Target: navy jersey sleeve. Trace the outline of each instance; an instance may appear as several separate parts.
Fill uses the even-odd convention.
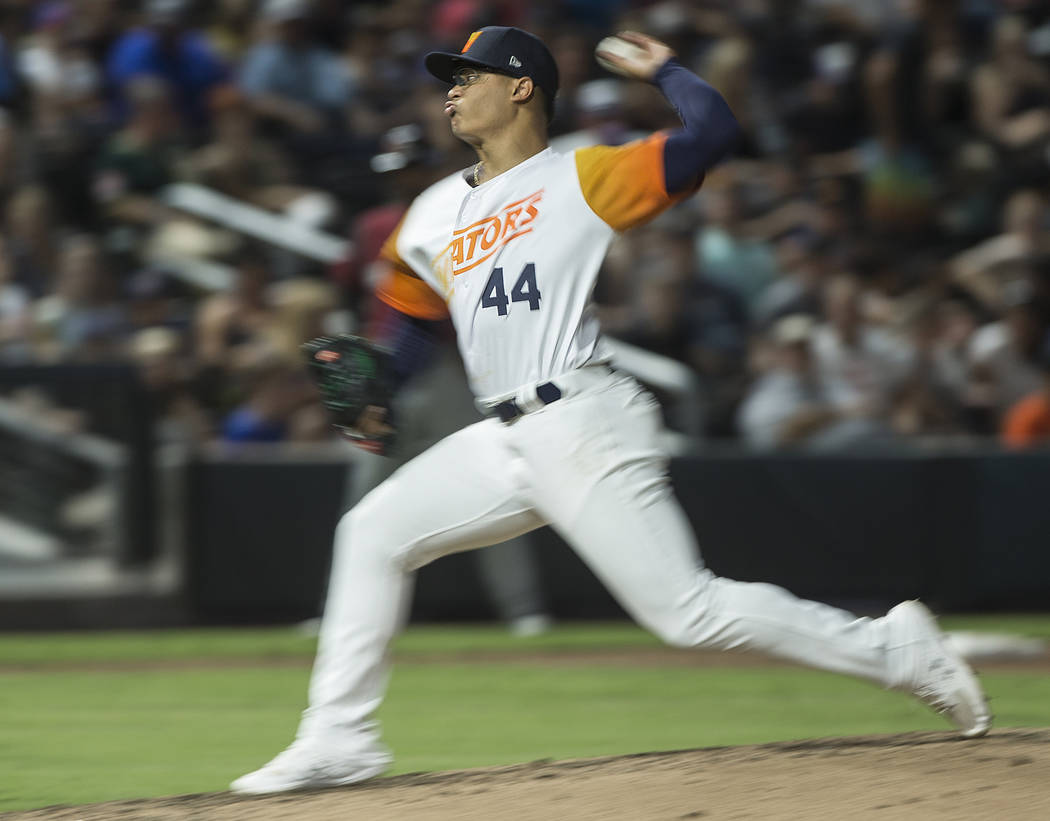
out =
[[[704,173],[727,155],[732,148],[739,134],[739,126],[728,104],[718,91],[672,58],[660,68],[654,77],[654,82],[675,109],[682,121],[683,127],[670,133],[663,147],[665,187],[668,193],[672,194],[696,188],[702,179]]]

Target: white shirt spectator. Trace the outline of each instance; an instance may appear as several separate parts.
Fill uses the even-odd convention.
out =
[[[865,326],[857,330],[857,343],[851,346],[844,343],[838,333],[827,323],[815,330],[813,345],[817,371],[827,387],[832,404],[841,408],[865,406],[876,412],[885,409],[894,390],[908,377],[915,360],[915,352],[911,346],[880,328]]]
[[[31,353],[28,338],[30,300],[28,292],[22,286],[9,282],[0,282],[0,363],[11,364],[28,361]]]
[[[740,431],[749,445],[758,448],[773,448],[782,444],[782,430],[784,423],[806,407],[824,401],[820,390],[797,375],[782,371],[772,371],[765,374],[753,385],[741,407],[738,418]]]
[[[790,442],[787,433],[788,425],[804,412],[821,408],[831,408],[828,393],[822,386],[797,374],[781,370],[774,370],[763,375],[751,388],[738,414],[738,426],[746,444],[757,449],[770,450],[794,444],[809,450],[834,450],[874,441],[885,433],[881,426],[871,420],[858,417],[829,417],[804,436]]]
[[[813,319],[805,315],[791,315],[778,321],[769,334],[770,348],[767,353],[767,369],[752,386],[738,414],[738,427],[746,442],[754,448],[769,449],[787,446],[799,446],[809,449],[828,450],[869,442],[884,434],[883,427],[873,420],[853,413],[836,405],[826,382],[815,369],[813,349]]]
[[[18,72],[29,87],[35,91],[67,99],[81,99],[96,94],[100,88],[100,72],[87,56],[74,53],[65,55],[38,44],[27,47],[18,54]]]
[[[1043,383],[1042,374],[1035,364],[1027,361],[1019,354],[1012,342],[1009,327],[1006,321],[997,321],[983,326],[974,333],[968,351],[971,365],[984,371],[991,382],[994,390],[993,404],[1001,413],[1026,396],[1039,390]]]

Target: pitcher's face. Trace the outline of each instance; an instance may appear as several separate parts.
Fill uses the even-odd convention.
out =
[[[453,74],[454,82],[447,95],[444,112],[449,118],[453,134],[469,143],[475,143],[505,124],[511,113],[511,99],[516,79],[508,76],[464,65]]]

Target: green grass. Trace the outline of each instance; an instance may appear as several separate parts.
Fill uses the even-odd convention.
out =
[[[144,663],[162,661],[195,661],[211,659],[311,659],[316,642],[292,628],[201,629],[189,630],[167,630],[37,634],[0,634],[0,667],[64,665],[83,663]],[[629,622],[568,624],[540,637],[512,640],[500,626],[417,626],[400,637],[395,648],[403,655],[478,652],[514,654],[526,649],[557,653],[584,650],[612,650],[660,646],[658,639]],[[1050,640],[1050,615],[995,615],[949,616],[941,620],[943,628],[1007,632]]]
[[[657,645],[649,636],[628,625],[568,626],[533,640],[512,640],[499,628],[414,628],[398,642],[400,658],[381,717],[400,772],[494,765],[533,760],[772,741],[795,738],[946,728],[944,722],[907,698],[837,676],[792,668],[715,668],[674,666],[529,664],[510,655],[525,649],[566,655],[586,648],[625,649]],[[63,804],[224,789],[231,779],[263,763],[289,742],[304,702],[313,642],[288,629],[19,636],[0,639],[0,702],[0,811]],[[1000,726],[1050,726],[1050,690],[1045,673],[995,672],[984,677]],[[946,620],[951,628],[1006,630],[1050,638],[1050,617]],[[89,669],[92,663],[172,660],[206,662],[169,669]],[[302,663],[222,668],[215,659],[298,658]],[[455,661],[433,661],[439,653],[454,654]],[[484,653],[485,662],[468,660],[471,652]],[[491,653],[508,652],[501,663]]]
[[[169,661],[213,659],[281,659],[312,658],[316,641],[293,628],[205,629],[190,630],[119,631],[94,633],[19,634],[0,635],[0,666]],[[415,626],[398,639],[397,650],[405,654],[422,653],[518,652],[524,649],[538,649],[555,652],[588,649],[624,649],[660,645],[657,639],[629,622],[561,626],[556,630],[541,636],[525,639],[511,639],[502,627],[491,625],[465,626]]]

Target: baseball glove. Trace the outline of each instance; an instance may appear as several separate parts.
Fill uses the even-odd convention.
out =
[[[347,438],[367,450],[384,453],[392,446],[395,433],[388,421],[393,385],[392,357],[389,352],[365,338],[349,335],[316,338],[302,345],[311,377],[319,389],[322,404],[327,410],[333,425]],[[362,430],[359,426],[364,414],[376,421],[371,430]]]

